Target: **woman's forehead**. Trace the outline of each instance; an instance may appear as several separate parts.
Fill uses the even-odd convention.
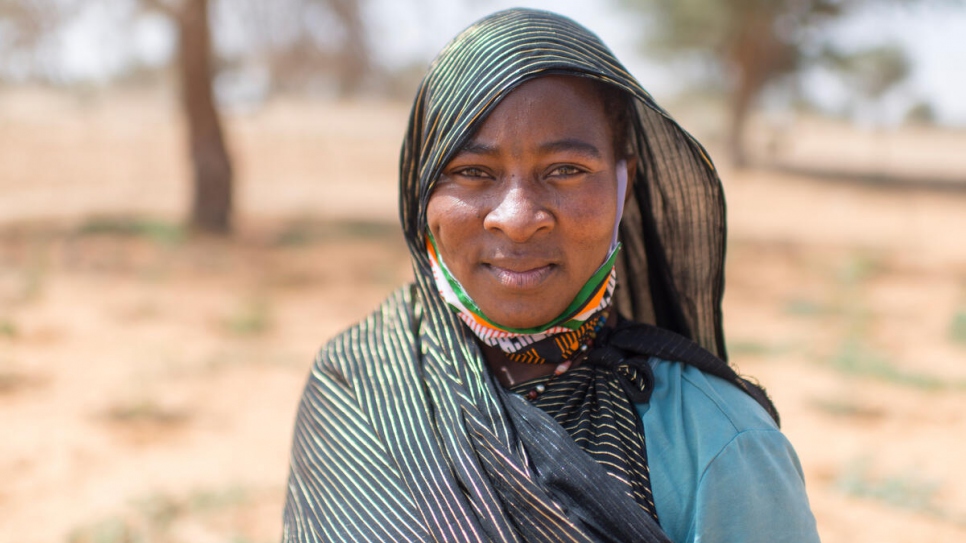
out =
[[[483,157],[525,152],[546,156],[562,152],[581,154],[589,158],[609,160],[615,158],[614,129],[612,117],[607,111],[600,91],[601,83],[583,77],[564,75],[549,75],[528,80],[507,94],[479,124],[456,150],[453,159],[474,155]]]

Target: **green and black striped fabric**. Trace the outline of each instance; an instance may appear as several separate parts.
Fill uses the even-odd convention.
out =
[[[542,11],[515,9],[496,13],[472,25],[448,44],[432,64],[417,93],[401,155],[400,215],[414,265],[415,283],[396,292],[370,317],[329,342],[318,355],[306,386],[296,420],[284,523],[284,541],[380,541],[513,542],[668,541],[641,501],[650,501],[649,489],[618,481],[550,414],[497,384],[490,374],[474,337],[439,296],[425,251],[426,206],[440,171],[503,97],[525,81],[542,75],[563,74],[592,78],[621,89],[636,99],[633,140],[640,165],[619,231],[624,248],[619,264],[618,310],[635,321],[657,325],[704,353],[685,336],[723,359],[720,305],[723,285],[724,203],[718,176],[702,148],[659,107],[594,34],[565,17]]]

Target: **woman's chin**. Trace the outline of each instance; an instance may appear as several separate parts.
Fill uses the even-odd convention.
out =
[[[542,325],[547,323],[550,319],[545,320],[547,321],[519,320],[494,320],[494,322],[502,328],[514,330],[522,330],[540,327]]]
[[[556,312],[552,312],[542,308],[539,310],[524,308],[517,310],[509,310],[505,307],[500,311],[494,311],[492,315],[482,308],[484,312],[491,321],[504,328],[515,329],[526,329],[540,327],[548,323],[558,316],[561,310]]]

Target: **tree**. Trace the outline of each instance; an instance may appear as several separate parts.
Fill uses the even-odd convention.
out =
[[[319,73],[335,71],[340,93],[344,95],[355,93],[362,87],[371,70],[370,56],[362,13],[363,0],[201,0],[98,0],[102,4],[128,16],[149,12],[164,14],[175,24],[177,38],[176,70],[179,76],[181,102],[187,129],[187,143],[191,165],[193,190],[189,221],[194,230],[227,235],[232,228],[233,170],[213,89],[216,64],[212,33],[211,13],[240,14],[242,42],[256,44],[241,52],[245,55],[267,57],[276,88],[304,73],[317,77]],[[0,0],[0,80],[35,80],[56,81],[56,74],[45,71],[42,57],[49,44],[57,42],[57,34],[73,15],[94,4],[91,0]]]
[[[148,7],[166,14],[176,23],[178,38],[177,60],[182,106],[188,129],[188,144],[193,176],[193,195],[190,214],[190,225],[197,230],[210,233],[225,234],[231,231],[233,188],[233,172],[223,133],[221,118],[216,107],[212,85],[213,72],[211,63],[212,53],[208,0],[183,0],[177,3],[160,0],[143,0]]]
[[[831,65],[850,86],[857,91],[859,100],[852,108],[858,111],[865,109],[873,110],[880,106],[885,96],[900,83],[906,79],[911,71],[911,63],[905,51],[898,46],[888,44],[860,51],[847,55],[837,54],[833,52],[829,54]]]
[[[190,222],[195,229],[212,233],[228,233],[231,228],[233,191],[231,162],[226,148],[221,121],[214,99],[212,80],[214,75],[210,17],[208,0],[142,0],[148,8],[165,13],[175,21],[178,29],[178,51],[177,60],[183,107],[188,126],[188,140],[194,180]],[[370,69],[369,54],[361,12],[361,0],[285,0],[278,2],[228,0],[221,3],[221,8],[243,12],[246,16],[243,26],[245,38],[265,48],[272,63],[274,85],[292,74],[298,66],[311,68],[312,60],[320,49],[319,43],[311,41],[313,31],[320,31],[312,25],[311,10],[326,10],[335,17],[337,29],[342,31],[336,65],[340,93],[344,95],[358,92]],[[266,53],[262,50],[249,52],[253,54]]]
[[[54,29],[78,10],[79,4],[77,0],[0,0],[0,80],[26,80],[50,75],[45,72],[44,52]]]
[[[928,102],[920,100],[916,103],[906,112],[904,122],[907,124],[915,126],[927,126],[936,124],[936,113],[934,107]]]
[[[645,16],[651,23],[646,34],[648,47],[660,52],[697,55],[720,69],[727,77],[729,106],[728,150],[733,163],[739,167],[747,165],[748,159],[744,141],[745,126],[750,113],[757,99],[770,84],[834,57],[844,66],[846,56],[824,40],[824,31],[831,22],[875,0],[620,0],[623,5]]]
[[[159,0],[141,0],[150,8],[166,14],[174,20],[178,29],[178,51],[177,60],[183,107],[188,127],[188,139],[193,175],[193,196],[190,219],[193,228],[210,233],[228,233],[231,228],[233,192],[233,173],[212,88],[213,57],[208,0],[182,0],[178,2]],[[261,42],[263,46],[275,40],[275,49],[269,52],[280,66],[287,66],[282,57],[294,57],[297,63],[307,61],[305,54],[319,49],[307,39],[312,28],[306,13],[313,9],[327,9],[335,16],[338,28],[343,29],[338,78],[341,94],[358,92],[369,69],[369,54],[358,0],[290,0],[283,2],[250,1],[246,6],[236,0],[221,6],[247,12],[246,37],[258,43],[259,32],[265,33],[266,24],[275,13],[285,18],[280,28],[268,28],[270,37]],[[276,85],[281,77],[277,68],[273,73]]]
[[[368,46],[366,42],[366,33],[361,13],[361,2],[357,0],[326,0],[326,3],[335,15],[344,33],[340,55],[340,79],[341,85],[340,90],[343,95],[354,93],[361,89],[365,78],[371,68],[369,60],[370,55]]]
[[[235,36],[244,36],[244,43],[234,43],[227,56],[233,64],[256,64],[268,74],[273,91],[299,90],[315,87],[321,81],[329,84],[333,79],[339,96],[351,96],[362,90],[373,71],[367,28],[363,16],[364,0],[276,0],[269,2],[262,0],[223,0],[216,3],[221,25],[232,29]]]

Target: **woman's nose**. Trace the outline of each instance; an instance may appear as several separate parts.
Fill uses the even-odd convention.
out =
[[[546,196],[532,183],[523,182],[502,183],[503,187],[498,196],[498,200],[484,218],[484,228],[501,232],[514,242],[524,242],[540,231],[552,229],[554,222],[554,218],[544,201]]]

